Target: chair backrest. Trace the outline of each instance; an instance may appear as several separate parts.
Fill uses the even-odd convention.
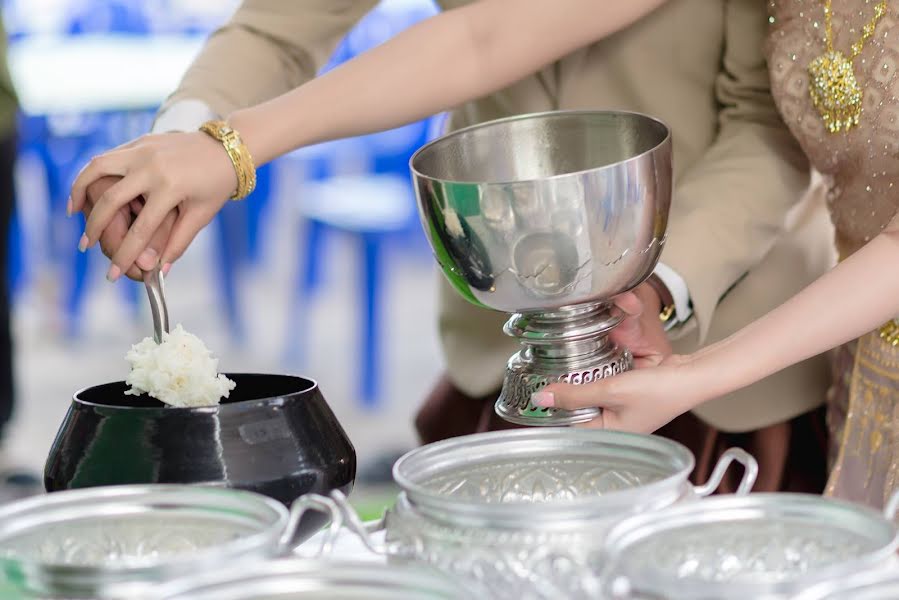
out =
[[[431,0],[387,0],[380,4],[357,24],[340,44],[331,59],[321,72],[325,72],[385,42],[403,30],[418,22],[436,14],[437,8]],[[363,136],[358,139],[370,157],[369,162],[373,171],[379,173],[391,173],[408,176],[408,159],[414,151],[427,141],[432,133],[431,119],[424,119],[395,129]]]

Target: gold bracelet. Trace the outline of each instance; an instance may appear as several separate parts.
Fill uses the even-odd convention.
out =
[[[245,198],[254,190],[256,183],[256,172],[253,160],[249,151],[237,131],[230,127],[225,121],[213,120],[205,123],[201,126],[200,130],[220,142],[221,142],[231,161],[237,177],[237,187],[230,199],[239,200]]]

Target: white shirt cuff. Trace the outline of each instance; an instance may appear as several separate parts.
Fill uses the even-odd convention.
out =
[[[692,315],[692,309],[689,291],[683,278],[675,271],[663,263],[657,263],[654,273],[668,289],[673,299],[675,310],[673,318],[669,321],[669,325],[672,326],[686,322]]]
[[[176,102],[159,114],[154,122],[151,133],[162,133],[176,131],[196,131],[205,122],[219,117],[203,101],[190,99]]]

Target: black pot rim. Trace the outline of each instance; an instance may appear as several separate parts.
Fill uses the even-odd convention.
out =
[[[213,406],[199,407],[154,406],[150,407],[132,406],[120,406],[89,401],[80,397],[86,393],[101,387],[116,385],[127,386],[124,380],[112,381],[105,383],[86,387],[79,390],[73,395],[73,404],[100,410],[116,410],[154,414],[160,412],[170,413],[177,411],[183,414],[211,414],[226,410],[246,409],[256,407],[283,404],[287,399],[320,391],[317,380],[305,376],[286,374],[262,373],[222,373],[230,379],[253,377],[272,377],[290,379],[308,383],[306,387],[290,393],[282,395],[229,402]]]

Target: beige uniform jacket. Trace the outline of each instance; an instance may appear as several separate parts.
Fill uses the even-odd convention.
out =
[[[457,108],[450,121],[454,128],[508,115],[556,109],[597,108],[624,109],[646,113],[664,120],[673,130],[675,181],[668,240],[661,259],[687,282],[695,316],[673,333],[678,353],[727,336],[797,292],[829,267],[833,259],[831,229],[818,195],[799,202],[808,184],[807,161],[781,121],[771,97],[761,46],[767,26],[764,0],[673,0],[626,30],[572,54],[507,89]],[[166,105],[185,99],[202,99],[220,116],[281,94],[309,79],[326,61],[345,33],[377,3],[370,0],[245,0],[232,19],[210,39]],[[460,389],[476,397],[499,387],[507,358],[517,349],[516,342],[504,336],[501,326],[507,316],[470,306],[441,281],[440,332],[450,377]],[[712,425],[728,431],[746,431],[788,419],[822,403],[829,379],[824,358],[813,359],[737,393],[703,405],[696,413]],[[465,4],[464,0],[440,1],[445,10]]]

